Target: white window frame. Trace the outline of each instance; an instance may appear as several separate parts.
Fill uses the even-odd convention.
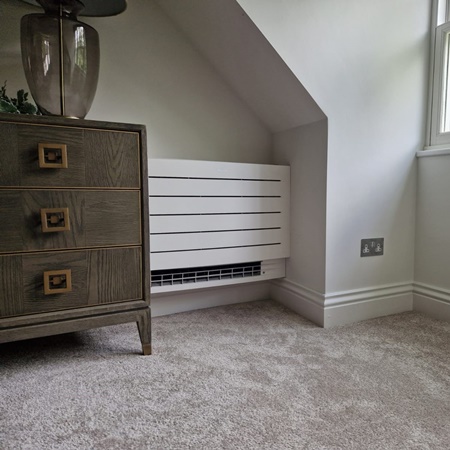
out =
[[[447,57],[450,53],[450,0],[433,0],[432,7],[431,39],[430,78],[427,130],[427,139],[425,150],[450,150],[450,131],[446,132],[441,132],[441,125],[443,118],[443,89],[450,89],[450,58]],[[447,66],[448,74],[448,79],[444,80],[444,70]],[[450,92],[448,95],[449,100],[447,113],[450,114]]]
[[[434,65],[432,85],[432,106],[431,113],[430,146],[436,146],[450,144],[450,131],[444,132],[441,131],[443,122],[447,121],[444,116],[450,113],[450,102],[446,102],[445,99],[449,94],[444,93],[449,90],[449,78],[450,74],[448,69],[450,61],[448,57],[449,51],[449,43],[450,23],[446,22],[435,29],[435,42]]]

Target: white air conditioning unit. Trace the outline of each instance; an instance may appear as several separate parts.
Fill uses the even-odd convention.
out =
[[[280,278],[285,276],[285,258],[289,257],[290,166],[168,159],[149,159],[150,235],[152,293],[168,292]]]

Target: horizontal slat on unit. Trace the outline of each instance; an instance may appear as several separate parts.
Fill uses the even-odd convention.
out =
[[[279,198],[218,198],[196,197],[187,198],[171,197],[150,197],[150,207],[151,215],[182,214],[241,213],[279,212],[286,203]]]
[[[258,164],[240,163],[192,160],[162,159],[149,159],[148,171],[149,177],[179,177],[184,178],[188,177],[199,178],[220,178],[243,179],[283,179],[283,177],[289,177],[289,166],[281,166]]]
[[[196,267],[200,265],[213,265],[230,264],[252,260],[260,260],[262,261],[272,259],[289,257],[289,247],[285,242],[280,245],[261,246],[251,247],[243,247],[223,249],[188,251],[179,252],[157,253],[151,255],[151,270],[155,270],[184,267]]]
[[[187,160],[159,160],[149,159],[150,222],[152,270],[241,263],[252,261],[263,261],[276,258],[285,258],[289,256],[289,167],[269,165]]]
[[[284,216],[278,213],[269,213],[265,214],[231,214],[209,215],[170,216],[150,216],[150,225],[151,233],[155,234],[179,232],[206,231],[253,229],[272,228],[285,226]]]
[[[184,250],[211,249],[217,248],[232,247],[250,246],[268,244],[279,244],[282,238],[280,229],[270,229],[268,230],[235,231],[219,232],[206,232],[187,234],[151,235],[150,242],[151,253]]]
[[[166,178],[150,178],[151,188],[150,196],[213,196],[230,197],[253,196],[267,197],[274,196],[281,196],[283,192],[283,182],[279,181],[266,181],[218,179],[188,179]]]

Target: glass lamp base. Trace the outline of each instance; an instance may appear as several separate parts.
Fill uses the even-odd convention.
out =
[[[21,42],[23,66],[30,91],[40,111],[46,115],[54,115],[79,118],[84,118],[91,107],[97,87],[99,68],[99,40],[97,31],[88,25],[78,21],[75,17],[44,14],[31,14],[23,17],[21,21]]]

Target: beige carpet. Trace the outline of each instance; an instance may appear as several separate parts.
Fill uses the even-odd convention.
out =
[[[163,317],[154,319],[154,356],[139,357],[140,344],[134,323],[79,333],[0,345],[0,446],[1,450],[102,449],[395,449],[450,449],[450,325],[415,313],[406,313],[327,330],[319,328],[275,303],[267,301],[222,307]]]

